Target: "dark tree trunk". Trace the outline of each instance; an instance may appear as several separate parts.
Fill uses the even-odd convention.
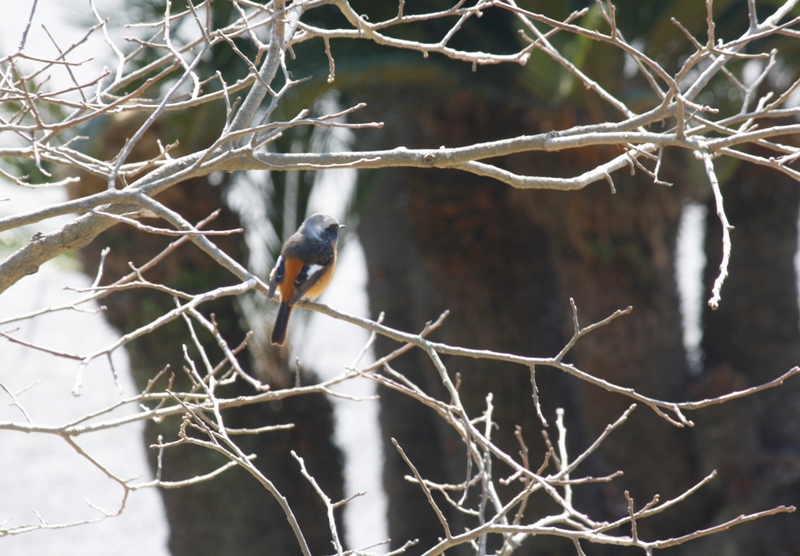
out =
[[[585,371],[660,399],[685,399],[687,378],[673,263],[681,194],[637,179],[616,176],[619,193],[612,197],[607,186],[597,185],[579,193],[521,192],[458,172],[395,170],[378,174],[379,183],[359,229],[367,258],[372,312],[386,311],[386,323],[408,331],[419,330],[446,308],[453,312],[435,338],[450,344],[542,356],[555,355],[572,332],[569,296],[576,298],[582,324],[587,325],[631,304],[634,312],[579,342],[570,359]],[[642,408],[581,470],[594,475],[625,469],[626,476],[610,486],[578,488],[578,503],[597,519],[611,519],[627,513],[622,491],[626,488],[641,506],[658,493],[664,498],[680,493],[697,479],[689,432],[676,428]],[[420,538],[419,552],[435,543],[443,533],[421,491],[401,478],[409,472],[387,439],[395,437],[425,477],[459,483],[465,479],[464,446],[442,424],[412,401],[391,392],[382,392],[381,422],[387,451],[384,481],[389,495],[389,526],[392,539],[398,545],[408,538]],[[414,91],[402,91],[391,105],[369,102],[382,119],[396,122],[390,143],[419,147],[440,145],[455,133],[465,142],[515,135],[522,126],[536,126],[537,115],[476,97],[451,99],[445,104],[414,105],[419,118],[404,125],[398,116],[405,99],[422,97]],[[545,453],[532,401],[529,370],[501,364],[449,358],[445,361],[451,373],[461,373],[461,396],[474,417],[483,411],[486,393],[493,392],[499,430],[495,439],[513,455],[518,452],[513,426],[521,425],[535,462]],[[536,376],[547,419],[554,422],[554,407],[565,407],[571,452],[576,455],[632,402],[547,369],[540,369]],[[446,399],[434,369],[423,354],[414,351],[394,367],[428,391]],[[696,509],[642,524],[643,535],[651,537],[688,532],[698,516]],[[574,545],[539,538],[529,541],[520,554],[574,553]],[[561,170],[552,162],[538,160],[510,161],[518,170],[555,175]],[[468,521],[450,512],[451,530],[460,532]],[[549,509],[543,498],[533,505],[539,513]],[[391,349],[389,343],[378,343],[381,354]]]
[[[387,325],[407,330],[422,330],[425,321],[434,320],[446,307],[452,314],[434,338],[447,343],[526,354],[555,353],[562,343],[557,331],[558,312],[543,232],[512,213],[510,192],[502,186],[468,183],[454,173],[440,174],[435,183],[426,183],[424,172],[395,172],[375,193],[361,223],[360,232],[368,260],[370,300],[375,311],[385,311]],[[381,422],[386,452],[384,482],[388,495],[390,537],[400,544],[408,538],[420,538],[419,551],[431,546],[444,533],[420,489],[402,478],[410,472],[388,439],[395,437],[424,476],[436,481],[456,483],[466,480],[466,447],[439,418],[406,396],[382,390]],[[515,425],[520,425],[537,466],[545,451],[540,432],[541,425],[532,408],[530,376],[527,369],[491,362],[444,358],[450,374],[461,373],[460,397],[471,416],[479,416],[486,406],[486,393],[493,392],[494,420],[501,425],[495,440],[512,454],[519,449],[513,434]],[[437,373],[426,355],[416,350],[392,366],[425,390],[441,399],[447,399]],[[555,405],[566,406],[572,416],[575,411],[572,395],[562,375],[542,371],[538,379],[548,419],[553,422]],[[451,530],[459,531],[470,522],[448,508]],[[390,342],[380,342],[380,351],[391,349]]]
[[[686,400],[688,377],[674,264],[674,255],[682,195],[680,182],[673,189],[655,185],[647,175],[614,174],[617,193],[612,195],[607,184],[596,184],[578,193],[517,192],[518,203],[532,220],[541,222],[549,232],[553,262],[558,278],[561,303],[567,307],[567,297],[575,298],[581,326],[596,322],[629,305],[633,311],[578,341],[569,359],[585,372],[660,400]],[[623,470],[625,475],[604,487],[604,519],[618,519],[627,513],[623,491],[628,490],[639,507],[658,495],[664,500],[679,495],[698,480],[690,430],[677,428],[641,404],[630,420],[601,446],[593,463],[601,475]],[[607,425],[623,413],[633,401],[578,380],[579,403],[584,424],[591,439],[600,435]],[[638,526],[643,538],[657,538],[688,533],[699,518],[704,502],[692,508],[642,521]],[[566,335],[572,328],[572,323],[565,319],[560,323]]]
[[[434,337],[446,343],[532,355],[555,354],[563,344],[559,323],[563,319],[545,231],[514,209],[515,200],[510,188],[456,172],[397,170],[378,174],[380,181],[358,227],[368,262],[370,302],[374,312],[385,311],[387,324],[406,330],[421,330],[426,321],[434,320],[447,308],[452,314]],[[466,480],[466,447],[442,421],[405,396],[383,391],[381,417],[386,453],[384,483],[388,494],[390,536],[397,545],[412,537],[421,539],[414,553],[426,550],[444,534],[419,488],[402,479],[409,471],[388,439],[395,437],[423,475],[437,481],[457,483]],[[461,374],[460,396],[470,415],[479,416],[486,407],[486,393],[493,393],[494,419],[500,426],[493,439],[512,454],[519,450],[513,427],[520,425],[536,466],[546,451],[540,432],[542,426],[533,409],[529,369],[475,360],[444,358],[451,375]],[[439,144],[452,131],[445,126],[453,120],[464,135],[483,136],[498,132],[489,116],[495,110],[508,114],[503,106],[487,104],[484,110],[477,109],[462,98],[441,106],[426,106],[421,121],[400,122],[393,128],[399,132],[389,141],[398,144]],[[537,377],[548,420],[553,423],[555,407],[566,407],[571,424],[577,423],[573,391],[563,375],[543,370]],[[447,400],[438,376],[427,356],[416,350],[395,363],[395,368],[431,394]],[[472,523],[439,500],[454,532]],[[381,118],[395,119],[402,110],[403,101],[388,106],[375,102]],[[569,440],[574,446],[581,445],[582,430],[573,426]],[[540,513],[548,509],[543,497],[531,512]],[[413,90],[400,97],[411,100],[420,98]],[[378,349],[383,352],[392,348],[389,342],[380,342]]]
[[[717,312],[706,307],[703,315],[704,329],[705,374],[696,388],[695,397],[714,396],[768,382],[800,362],[800,337],[794,257],[797,251],[797,226],[800,191],[796,182],[776,172],[744,164],[723,189],[726,213],[734,229],[731,234],[733,246],[728,277],[722,289],[722,301]],[[704,474],[716,468],[720,476],[710,485],[719,500],[710,521],[717,522],[743,513],[768,509],[780,504],[796,504],[800,498],[800,422],[797,405],[800,398],[800,382],[795,378],[775,389],[703,411],[697,416],[698,449]],[[714,541],[714,550],[733,555],[796,555],[800,542],[800,529],[795,516],[781,515],[740,527]],[[712,201],[709,205],[706,251],[705,291],[709,292],[718,273],[721,256],[721,229]]]
[[[242,435],[235,438],[245,454],[256,454],[255,464],[287,499],[293,509],[313,554],[330,553],[331,539],[324,506],[289,453],[292,448],[305,459],[308,469],[331,499],[343,499],[342,458],[334,443],[330,400],[321,395],[293,397],[280,402],[240,408],[222,413],[228,428],[255,428],[273,424],[295,423],[293,430],[257,435]],[[173,555],[223,554],[252,555],[301,553],[298,543],[279,504],[246,472],[236,467],[209,482],[162,492],[170,528],[169,548]],[[174,389],[188,388],[188,381],[181,369],[186,365],[181,346],[186,345],[195,361],[200,361],[183,320],[178,320],[127,345],[134,380],[140,390],[168,363],[176,377]],[[130,272],[128,261],[139,267],[161,251],[173,238],[142,233],[124,225],[114,226],[79,253],[88,274],[95,274],[102,247],[112,248],[105,263],[104,283],[110,283]],[[191,243],[182,246],[144,276],[149,279],[193,294],[235,283],[235,278]],[[160,200],[192,222],[199,222],[220,206],[224,211],[208,228],[229,229],[241,227],[236,215],[224,208],[224,187],[214,187],[204,180],[193,180],[170,189]],[[174,302],[169,296],[144,289],[117,292],[104,299],[110,323],[123,333],[130,332],[174,308]],[[167,481],[182,480],[210,472],[227,462],[220,454],[199,447],[183,446],[164,451],[162,478]],[[207,317],[213,314],[223,336],[233,349],[245,339],[244,322],[233,299],[228,297],[200,307]],[[174,417],[157,424],[148,421],[144,442],[150,448],[162,434],[166,443],[177,438],[181,418]],[[242,235],[214,237],[215,243],[233,257],[244,263],[246,249]],[[215,340],[197,325],[198,335],[214,364],[223,358]],[[104,134],[103,147],[113,154],[117,135],[127,138],[122,121]],[[239,380],[219,393],[231,397],[255,393]],[[90,177],[84,177],[75,196],[106,187]],[[245,350],[239,356],[242,368],[255,375],[255,363]],[[281,372],[289,374],[288,364],[275,354],[267,365],[283,365]],[[155,469],[157,451],[148,449],[151,466]],[[310,372],[303,382],[310,383],[316,379]],[[165,377],[156,389],[167,385]],[[156,143],[145,138],[143,145]]]

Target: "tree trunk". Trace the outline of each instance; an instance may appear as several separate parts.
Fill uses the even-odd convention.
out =
[[[370,303],[374,314],[385,310],[387,324],[414,332],[447,308],[452,314],[435,337],[449,344],[540,356],[555,356],[573,330],[569,297],[575,297],[583,326],[633,304],[633,313],[579,341],[570,360],[587,372],[660,399],[685,399],[687,378],[674,269],[674,250],[681,194],[637,179],[615,177],[619,193],[613,197],[606,186],[597,185],[579,193],[521,192],[458,172],[395,170],[376,175],[379,182],[358,230],[368,259]],[[697,480],[690,434],[641,408],[580,471],[591,476],[624,469],[626,476],[608,486],[576,488],[580,507],[600,520],[628,514],[622,490],[628,489],[640,507],[658,493],[664,498],[678,494]],[[420,538],[419,552],[434,544],[443,533],[420,489],[402,479],[408,470],[388,440],[395,437],[425,478],[458,483],[466,479],[465,446],[432,415],[407,398],[383,391],[381,420],[387,452],[384,481],[389,495],[390,536],[397,545],[410,538]],[[541,115],[478,98],[452,98],[445,104],[414,105],[419,118],[406,124],[399,117],[405,99],[421,98],[417,91],[402,91],[390,105],[369,102],[383,120],[396,122],[390,143],[419,147],[439,145],[455,134],[467,142],[514,135],[523,126],[535,125]],[[444,361],[451,373],[461,373],[461,397],[473,417],[481,414],[488,391],[494,394],[497,443],[513,455],[518,452],[513,426],[521,425],[535,467],[545,451],[531,397],[530,375],[528,369],[490,362],[450,358]],[[537,380],[547,420],[552,424],[556,407],[566,408],[569,447],[576,455],[631,404],[630,399],[610,394],[549,369],[539,369]],[[424,355],[416,350],[393,366],[430,393],[447,400],[435,371]],[[688,511],[640,525],[641,534],[651,537],[684,532],[694,524],[696,512]],[[519,554],[574,553],[573,543],[532,538]],[[555,175],[561,169],[539,158],[508,163],[535,166],[538,173]],[[461,531],[468,520],[449,512],[450,530]],[[529,513],[551,510],[541,497]],[[380,354],[392,348],[388,342],[378,342]]]
[[[631,305],[632,312],[579,340],[569,358],[580,369],[612,383],[661,400],[676,401],[687,399],[688,376],[674,264],[675,248],[682,196],[680,182],[673,189],[655,185],[647,175],[614,174],[616,194],[612,195],[607,184],[596,184],[580,192],[516,193],[517,204],[527,215],[547,228],[559,283],[560,301],[565,307],[569,296],[576,301],[580,326],[587,326]],[[604,487],[604,519],[617,519],[628,514],[623,491],[628,490],[639,508],[658,494],[663,501],[678,495],[698,481],[691,430],[674,426],[641,404],[630,420],[603,443],[594,462],[599,473],[605,475],[622,469],[625,475]],[[583,423],[591,440],[595,438],[633,402],[629,398],[605,391],[585,382],[576,381]],[[700,494],[691,508],[641,521],[638,526],[643,538],[660,538],[688,533],[700,517],[706,502]],[[573,329],[572,323],[564,319],[560,324],[566,335]]]
[[[722,290],[722,300],[718,310],[705,309],[702,346],[705,353],[705,374],[695,388],[695,397],[714,396],[768,382],[800,362],[800,335],[794,262],[796,251],[799,192],[797,183],[782,174],[750,165],[742,165],[723,189],[725,211],[733,228],[731,235],[733,245],[728,276]],[[709,521],[718,522],[744,513],[768,509],[780,504],[796,504],[800,497],[800,428],[797,409],[800,392],[800,382],[795,377],[777,388],[726,404],[709,408],[696,415],[698,451],[703,474],[718,469],[718,477],[710,486],[720,501]],[[714,550],[735,556],[764,554],[779,555],[796,554],[800,543],[796,516],[782,515],[740,527],[714,541]],[[721,256],[721,229],[713,204],[709,203],[706,247],[705,291],[709,292],[718,273]]]
[[[257,435],[240,435],[235,441],[246,454],[256,454],[255,464],[289,501],[313,554],[330,553],[331,539],[324,506],[289,453],[294,448],[305,460],[309,470],[332,500],[343,499],[342,457],[333,440],[332,407],[324,395],[294,397],[281,401],[222,412],[228,428],[255,428],[275,424],[295,423],[293,430]],[[263,555],[268,554],[300,554],[299,545],[278,503],[247,473],[237,467],[208,482],[177,489],[161,490],[170,527],[169,549],[176,556],[211,554]],[[141,390],[167,363],[176,377],[173,388],[189,387],[181,345],[185,345],[196,362],[200,360],[184,321],[177,320],[127,345],[134,381]],[[130,272],[129,261],[139,267],[161,251],[174,238],[144,233],[125,225],[115,225],[79,253],[88,274],[95,275],[102,247],[111,247],[104,268],[104,285]],[[193,294],[235,283],[236,279],[192,243],[182,246],[144,276],[153,281]],[[194,224],[222,206],[222,214],[208,228],[215,229],[240,228],[238,217],[224,207],[224,187],[213,187],[205,180],[191,180],[169,190],[159,199]],[[104,299],[108,321],[122,333],[130,332],[174,308],[174,301],[168,296],[145,288],[119,291]],[[210,472],[227,462],[220,454],[195,446],[181,446],[164,451],[162,480],[182,480]],[[208,317],[213,314],[220,331],[232,349],[245,339],[244,323],[234,299],[227,296],[199,308]],[[144,441],[149,449],[163,435],[165,443],[177,439],[181,417],[172,417],[159,423],[147,422]],[[111,154],[122,145],[114,140],[128,136],[125,128],[138,123],[120,120],[106,130],[99,144]],[[216,236],[213,242],[242,263],[247,256],[243,235]],[[196,325],[201,343],[214,364],[223,358],[214,339]],[[73,197],[106,187],[91,176],[84,176]],[[240,381],[219,391],[229,397],[254,394],[250,387]],[[238,357],[244,370],[255,375],[255,363],[245,349]],[[282,365],[280,372],[289,375],[288,363],[274,354],[266,365]],[[156,466],[157,450],[147,449],[153,470]],[[162,136],[163,128],[156,123],[150,133]],[[156,145],[150,134],[139,145]],[[305,385],[314,381],[313,372],[304,377]],[[154,153],[135,152],[145,159]],[[166,387],[166,377],[154,389]]]

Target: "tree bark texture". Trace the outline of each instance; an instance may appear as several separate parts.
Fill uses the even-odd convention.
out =
[[[725,210],[734,229],[730,232],[733,245],[728,276],[722,291],[722,301],[718,310],[706,309],[703,315],[704,332],[702,347],[705,354],[705,373],[694,387],[697,398],[746,388],[770,381],[800,362],[800,316],[798,312],[795,261],[798,246],[797,227],[800,193],[797,183],[784,175],[743,164],[724,186]],[[728,404],[708,408],[697,415],[697,451],[702,472],[718,469],[720,477],[710,486],[719,501],[712,518],[715,522],[736,516],[745,511],[764,510],[780,504],[795,505],[800,498],[800,422],[798,410],[800,382],[790,379],[780,387]],[[796,555],[800,542],[800,533],[795,515],[781,515],[737,528],[714,542],[714,549],[732,555]],[[721,257],[721,229],[713,204],[709,204],[707,221],[705,290],[710,291]]]
[[[681,200],[677,194],[629,178],[620,183],[615,197],[602,184],[578,193],[520,192],[457,172],[395,170],[378,174],[376,187],[359,229],[368,261],[370,302],[374,313],[385,311],[388,325],[417,331],[446,308],[452,313],[435,338],[456,345],[542,356],[555,355],[572,332],[569,296],[575,297],[583,326],[632,304],[635,312],[579,342],[570,358],[583,370],[660,398],[681,399],[687,380],[673,267],[673,253]],[[414,407],[415,403],[391,392],[382,392],[381,420],[387,451],[384,483],[388,491],[390,536],[395,540],[420,537],[421,552],[443,534],[420,489],[401,478],[409,472],[387,439],[395,437],[424,476],[453,483],[465,480],[465,447],[433,415]],[[691,435],[641,410],[583,469],[597,475],[625,468],[626,477],[610,486],[578,489],[578,499],[594,513],[610,518],[625,514],[623,489],[645,504],[656,492],[666,497],[690,485],[697,475],[691,463]],[[398,98],[419,98],[419,90],[405,90],[392,103],[370,102],[381,118],[393,121],[391,143],[434,147],[455,134],[467,142],[512,134],[542,116],[483,98],[452,98],[446,103],[428,102],[415,122],[403,123],[398,115],[407,107]],[[534,463],[546,452],[531,396],[529,370],[491,362],[449,358],[444,361],[451,373],[461,373],[461,397],[473,417],[482,413],[487,392],[493,392],[498,443],[513,454],[519,452],[513,428],[520,424]],[[538,369],[537,380],[547,419],[553,424],[555,407],[565,407],[571,448],[574,455],[623,412],[631,401],[582,384],[551,369]],[[446,399],[435,370],[422,352],[411,352],[394,367],[428,391]],[[525,546],[522,553],[572,553],[573,544],[538,540]],[[688,514],[656,522],[645,534],[679,530]],[[458,532],[468,522],[450,511],[451,529]],[[546,160],[509,162],[534,165],[546,175]],[[528,513],[551,510],[542,497]],[[378,343],[380,352],[390,349],[389,343]]]

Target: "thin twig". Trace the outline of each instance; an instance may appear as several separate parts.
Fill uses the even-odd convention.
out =
[[[396,439],[392,438],[391,440],[405,462],[411,470],[424,493],[444,530],[447,540],[452,539],[452,537],[448,523],[438,506],[433,499],[430,490],[414,465],[408,458]]]

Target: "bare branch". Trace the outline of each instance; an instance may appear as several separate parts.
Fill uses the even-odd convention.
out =
[[[429,488],[415,467],[408,458],[402,448],[396,440],[392,438],[392,442],[402,457],[413,473],[418,483],[424,492],[429,503],[433,509],[443,528],[447,539],[451,541],[452,537],[448,523],[438,506],[433,499]]]
[[[718,308],[721,295],[721,288],[728,273],[728,266],[730,258],[731,248],[730,230],[733,228],[729,223],[723,207],[723,199],[718,181],[710,154],[704,153],[702,156],[703,163],[713,191],[716,205],[716,213],[722,226],[722,238],[723,250],[722,259],[720,263],[720,272],[714,283],[712,290],[712,296],[708,302],[709,306],[714,310]]]

